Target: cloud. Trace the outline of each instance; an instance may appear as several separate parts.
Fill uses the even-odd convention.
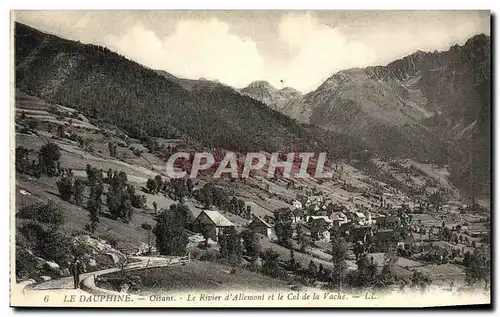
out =
[[[263,62],[260,56],[255,42],[230,33],[228,24],[215,19],[201,21],[193,20],[180,20],[171,34],[162,39],[158,38],[154,31],[147,29],[140,24],[136,24],[124,34],[119,36],[111,35],[107,37],[106,42],[109,46],[122,54],[147,66],[156,69],[162,69],[182,77],[197,79],[201,77],[209,79],[216,79],[224,83],[238,87],[242,87],[254,80],[263,76]]]
[[[119,36],[115,35],[110,35],[105,38],[105,43],[112,49],[113,49],[127,57],[136,61],[146,66],[153,68],[160,68],[162,67],[158,64],[162,62],[164,52],[161,41],[157,37],[154,32],[143,27],[142,24],[136,24],[123,35]]]
[[[325,24],[321,24],[315,16],[310,13],[304,14],[289,14],[284,16],[279,25],[279,30],[280,38],[288,44],[291,50],[295,52],[294,56],[289,62],[282,76],[287,84],[296,88],[302,91],[307,91],[315,88],[335,72],[344,69],[355,67],[361,67],[371,65],[376,59],[374,52],[365,44],[359,41],[351,41],[343,34],[341,28],[332,28]]]
[[[340,31],[319,23],[312,14],[288,14],[283,17],[278,26],[280,39],[289,46],[291,58],[277,67],[272,65],[272,61],[265,59],[258,50],[255,41],[231,33],[228,24],[217,19],[203,20],[180,20],[169,35],[162,39],[138,22],[123,35],[109,35],[105,41],[111,48],[140,63],[152,68],[165,70],[178,76],[197,79],[201,77],[215,79],[238,88],[243,87],[255,80],[266,80],[277,87],[281,86],[281,79],[286,84],[304,92],[313,89],[334,72],[343,69],[358,66],[367,66],[374,61],[374,55],[367,46],[360,42],[349,41]]]
[[[243,87],[256,80],[266,80],[276,87],[290,86],[304,92],[312,90],[337,71],[348,68],[385,64],[421,49],[425,51],[444,50],[457,43],[462,44],[472,35],[483,32],[489,34],[489,12],[454,11],[358,12],[331,13],[311,12],[292,12],[261,16],[257,12],[234,15],[214,12],[197,16],[194,12],[136,11],[16,11],[16,20],[67,38],[106,46],[115,51],[150,68],[164,70],[180,77],[197,79],[201,77],[217,80],[237,88]]]

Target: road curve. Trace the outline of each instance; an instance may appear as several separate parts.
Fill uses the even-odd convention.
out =
[[[81,289],[74,289],[73,284],[73,277],[71,276],[52,280],[38,284],[26,290],[27,293],[48,291],[46,290],[57,291],[59,290],[73,294],[89,294]],[[159,267],[173,265],[179,263],[179,257],[165,257],[143,256],[133,256],[132,259],[140,260],[137,262],[132,262],[125,266],[126,271],[141,269],[146,267]],[[121,270],[116,267],[107,269],[81,274],[79,279],[82,281],[90,276],[98,276],[116,272]]]

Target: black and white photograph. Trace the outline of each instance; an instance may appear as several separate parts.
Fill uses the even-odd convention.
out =
[[[11,10],[10,14],[11,56],[11,307],[66,307],[421,307],[490,305],[492,284],[492,202],[491,11],[481,10],[327,10],[315,11],[245,10]]]

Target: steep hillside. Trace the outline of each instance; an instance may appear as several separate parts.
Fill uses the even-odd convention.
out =
[[[412,157],[423,160],[452,165],[452,178],[464,189],[480,193],[488,192],[489,184],[489,172],[490,96],[490,37],[483,35],[477,35],[467,41],[463,46],[455,45],[449,51],[428,53],[420,51],[384,66],[350,69],[336,73],[314,91],[281,107],[280,111],[300,121],[317,125],[326,129],[359,137],[382,153],[392,156]]]
[[[233,89],[219,84],[202,81],[183,80],[144,67],[102,47],[66,40],[40,32],[27,26],[15,23],[15,47],[16,87],[49,102],[72,107],[100,121],[117,125],[133,137],[153,136],[167,138],[182,138],[199,143],[209,148],[219,147],[243,152],[265,150],[327,151],[338,155],[351,154],[365,149],[359,142],[352,138],[327,132],[317,127],[303,125],[251,98],[240,94]]]
[[[265,81],[255,81],[246,87],[240,90],[241,94],[247,95],[266,104],[275,110],[281,110],[284,105],[302,96],[300,92],[294,89],[289,87],[285,87],[279,90],[274,87]]]
[[[155,70],[155,72],[164,77],[168,80],[174,82],[178,84],[185,89],[189,91],[203,89],[201,88],[208,89],[216,89],[224,87],[229,89],[229,87],[222,84],[218,82],[205,79],[201,78],[197,80],[178,77],[165,71],[161,70]]]

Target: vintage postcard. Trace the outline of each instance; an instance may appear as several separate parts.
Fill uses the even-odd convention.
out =
[[[11,305],[17,307],[420,307],[491,304],[491,48],[490,11],[11,11],[11,101],[12,138],[11,195]]]

